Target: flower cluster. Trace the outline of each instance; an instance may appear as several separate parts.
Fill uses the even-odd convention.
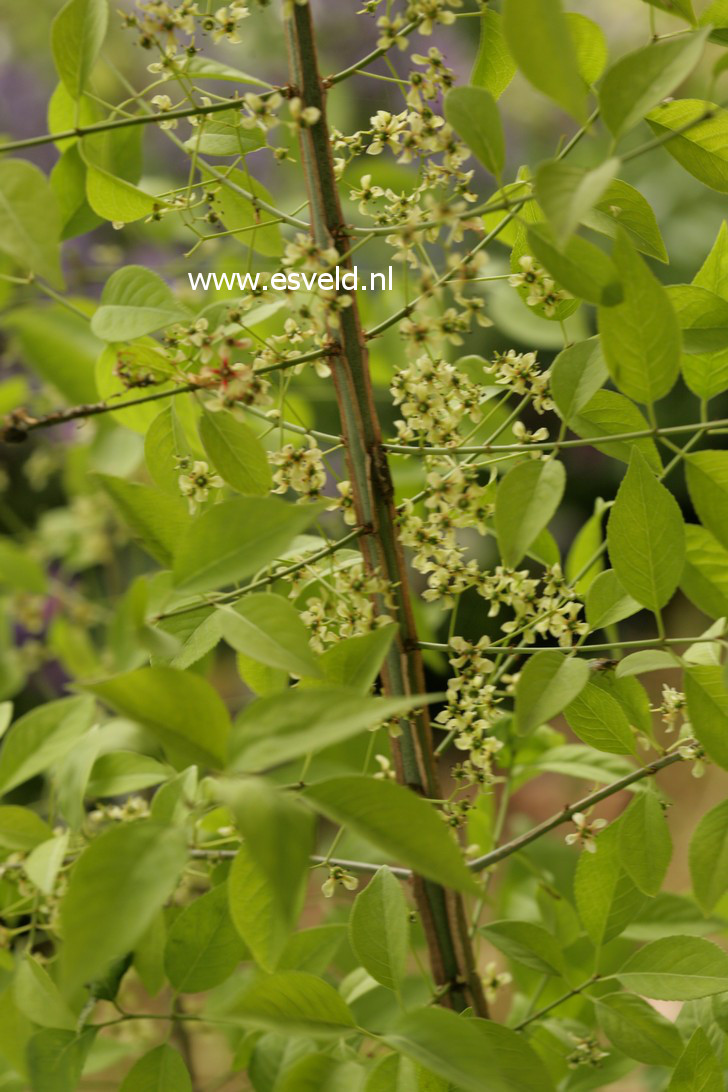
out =
[[[666,725],[666,732],[673,732],[678,725],[678,721],[682,720],[686,706],[685,693],[663,683],[662,690],[662,701],[656,711],[660,714],[662,722]]]
[[[549,394],[549,386],[550,372],[542,370],[535,352],[519,353],[512,349],[502,353],[496,354],[491,362],[483,367],[487,375],[492,375],[494,383],[518,395],[529,397],[535,410],[540,414],[554,409],[554,404]]]
[[[366,573],[362,562],[354,558],[328,572],[323,568],[310,569],[307,577],[315,583],[314,593],[307,597],[301,617],[311,632],[311,644],[315,651],[323,652],[328,645],[345,638],[366,633],[392,622],[392,618],[382,608],[392,607],[388,583],[379,575]],[[301,582],[295,582],[292,596],[298,594]]]
[[[592,1068],[600,1068],[605,1058],[609,1056],[607,1052],[603,1050],[597,1040],[593,1036],[581,1037],[572,1034],[571,1038],[575,1043],[575,1049],[565,1058],[569,1069],[575,1069],[585,1066]]]
[[[327,480],[322,453],[313,439],[308,439],[308,446],[295,446],[289,443],[285,445],[278,451],[269,454],[269,460],[277,468],[273,476],[275,484],[273,492],[284,494],[290,487],[302,499],[314,499],[319,498]]]
[[[161,48],[173,46],[178,34],[193,39],[197,29],[210,36],[215,43],[225,40],[233,44],[240,43],[239,27],[242,21],[250,15],[247,5],[239,0],[234,0],[210,13],[199,11],[199,0],[184,0],[176,5],[164,0],[136,0],[137,12],[124,14],[124,24],[139,31],[139,45],[148,49],[156,45]],[[194,52],[194,43],[190,42],[187,48]]]
[[[224,485],[224,481],[217,473],[211,471],[207,462],[199,460],[192,461],[186,456],[177,457],[177,468],[182,471],[178,478],[180,493],[187,499],[190,514],[194,514],[197,510],[208,498],[211,489],[221,489]]]
[[[435,722],[452,734],[456,749],[468,752],[468,759],[454,768],[453,775],[457,781],[472,784],[488,785],[498,780],[493,771],[493,763],[503,744],[491,734],[492,725],[498,718],[496,687],[487,681],[494,669],[494,662],[486,655],[489,645],[488,637],[482,637],[475,645],[460,637],[453,637],[449,645],[456,654],[449,661],[456,673],[448,680],[446,707],[436,715]]]
[[[423,355],[395,375],[391,383],[394,405],[400,407],[403,419],[396,422],[397,435],[401,442],[427,441],[432,444],[453,445],[457,442],[458,425],[466,418],[476,423],[481,415],[479,390],[466,374],[444,360],[433,360]]]
[[[523,255],[518,259],[519,271],[510,276],[509,283],[514,287],[527,289],[526,304],[531,307],[542,307],[545,315],[549,317],[553,317],[559,304],[572,297],[565,291],[557,287],[555,282],[535,260],[531,255]]]

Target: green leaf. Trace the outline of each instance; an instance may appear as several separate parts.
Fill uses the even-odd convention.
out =
[[[154,382],[155,394],[170,392],[178,388],[170,379],[172,368],[164,356],[160,346],[150,338],[145,338],[131,344],[112,343],[103,347],[95,364],[96,397],[109,403],[111,408],[118,398],[121,403],[133,401],[119,371],[125,369],[147,373]],[[109,409],[109,419],[144,436],[159,414],[159,401],[130,405],[127,409]],[[105,469],[103,465],[98,469]]]
[[[78,100],[87,86],[89,77],[99,54],[106,35],[108,20],[108,0],[69,0],[53,19],[51,30],[51,46],[56,69],[72,99]]]
[[[444,99],[444,112],[447,121],[484,166],[500,181],[505,161],[505,143],[500,115],[494,98],[485,88],[478,86],[460,86],[449,89]]]
[[[171,401],[154,419],[146,432],[144,443],[145,462],[151,478],[156,486],[167,494],[180,498],[179,477],[180,471],[176,464],[177,459],[189,453],[185,435],[174,406],[175,402]]]
[[[728,955],[715,944],[703,938],[691,936],[672,936],[657,940],[638,950],[615,975],[624,986],[637,993],[656,1000],[690,1000],[728,991]]]
[[[728,801],[724,801],[703,816],[695,830],[690,843],[689,860],[693,890],[697,901],[706,915],[710,913],[728,888]]]
[[[575,298],[610,307],[620,302],[623,297],[618,271],[610,258],[600,249],[579,236],[571,237],[560,250],[549,226],[543,223],[528,225],[527,236],[529,250],[558,283]]]
[[[221,883],[187,905],[175,919],[168,932],[164,954],[165,971],[172,987],[179,992],[199,992],[211,989],[227,979],[246,955],[246,948],[231,920],[228,908],[228,889],[226,883]]]
[[[646,899],[623,870],[618,854],[618,823],[613,823],[600,833],[596,839],[596,853],[584,852],[580,854],[574,879],[574,893],[577,910],[587,935],[597,947],[620,935],[638,914]]]
[[[586,595],[585,612],[591,631],[601,629],[630,617],[641,609],[641,604],[626,592],[613,569],[607,569],[596,577],[589,587]]]
[[[665,396],[672,388],[678,376],[680,363],[680,332],[677,318],[665,290],[636,252],[625,234],[621,232],[616,239],[613,256],[624,292],[624,301],[616,306],[599,308],[598,319],[603,353],[612,378],[621,392],[638,402],[651,403]]]
[[[706,28],[690,35],[654,43],[623,56],[610,67],[601,84],[599,95],[601,116],[614,137],[618,137],[631,129],[651,110],[684,81],[699,61],[709,32]]]
[[[640,453],[635,448],[611,512],[607,527],[607,538],[609,553],[616,575],[628,594],[650,609],[658,610],[669,601],[678,585],[683,569],[685,549],[685,534],[680,509],[672,494],[658,481]]]
[[[52,895],[55,887],[56,880],[64,861],[66,855],[69,837],[69,833],[66,829],[62,834],[56,835],[37,846],[28,854],[23,865],[26,874],[39,890],[48,895]]]
[[[179,544],[174,561],[174,582],[182,590],[189,592],[205,591],[225,586],[251,575],[282,554],[295,538],[305,530],[322,511],[324,503],[293,505],[272,497],[260,498],[239,498],[210,508],[195,520]]]
[[[184,75],[191,75],[198,79],[206,78],[243,83],[264,88],[271,87],[268,83],[236,68],[214,59],[198,54],[187,58],[184,65]]]
[[[707,290],[728,301],[728,224],[723,221],[710,252],[704,262],[701,268],[693,279],[693,285]]]
[[[82,854],[72,870],[68,889],[61,903],[60,916],[63,938],[62,962],[63,980],[69,992],[103,973],[110,963],[130,951],[174,889],[187,860],[186,836],[183,830],[146,821],[109,828],[94,840]]]
[[[27,1066],[32,1092],[76,1092],[88,1053],[93,1043],[96,1033],[95,1029],[88,1028],[79,1035],[75,1031],[46,1028],[32,1036],[26,1048]]]
[[[18,545],[10,538],[0,537],[0,585],[10,588],[17,592],[27,592],[38,595],[45,595],[47,583],[45,572],[41,564],[28,554],[27,550]]]
[[[34,812],[18,805],[0,806],[0,847],[12,850],[27,851],[44,842],[52,836],[51,828]]]
[[[666,1091],[673,1092],[723,1092],[724,1086],[723,1069],[713,1049],[706,1033],[702,1027],[697,1027],[678,1062]]]
[[[87,796],[92,799],[99,799],[136,792],[168,780],[174,771],[167,766],[148,756],[129,751],[118,751],[101,755],[94,764],[86,789]]]
[[[567,20],[559,0],[506,0],[503,13],[505,35],[512,55],[526,79],[538,90],[552,99],[582,123],[586,117],[586,88],[579,72],[576,50]]]
[[[590,681],[577,697],[566,706],[565,716],[572,730],[582,741],[598,750],[616,754],[627,754],[634,753],[636,748],[634,735],[626,715],[616,699]]]
[[[586,662],[576,657],[568,657],[557,650],[543,650],[530,656],[520,675],[516,688],[515,709],[516,719],[520,733],[525,736],[560,713],[581,692],[588,682],[589,670]]]
[[[567,12],[566,17],[576,53],[579,72],[585,83],[591,87],[601,76],[606,66],[608,58],[608,47],[604,33],[599,25],[584,15],[572,12]]]
[[[486,939],[510,959],[534,970],[541,974],[563,976],[566,971],[561,947],[554,936],[541,926],[533,923],[524,921],[505,920],[494,922],[479,929]]]
[[[667,291],[677,316],[682,333],[684,353],[688,355],[715,354],[728,348],[728,301],[706,289],[693,285],[667,285]],[[683,360],[683,372],[686,365]]]
[[[728,769],[728,692],[721,667],[705,665],[692,667],[685,672],[684,681],[688,710],[693,733],[709,757],[724,769]]]
[[[600,199],[613,179],[620,165],[620,159],[610,158],[589,171],[569,165],[558,159],[546,161],[539,166],[535,177],[536,196],[553,230],[557,245],[563,246],[581,223],[584,217]]]
[[[102,292],[100,306],[92,317],[91,328],[98,338],[111,342],[132,340],[178,322],[184,321],[190,317],[187,309],[177,301],[171,290],[159,275],[141,266],[131,265],[115,271],[108,280]]]
[[[674,133],[664,144],[665,150],[683,166],[685,170],[708,187],[723,193],[728,192],[728,111],[704,100],[694,99],[683,99],[662,104],[654,109],[647,117],[647,121],[658,137]]]
[[[55,195],[47,179],[36,166],[23,160],[5,159],[0,163],[0,251],[10,256],[24,272],[40,275],[57,288],[62,287],[64,283],[60,265],[59,243],[61,227],[60,213]]]
[[[171,564],[175,548],[190,523],[184,503],[178,494],[175,498],[158,489],[105,474],[97,474],[97,479],[109,495],[133,535],[150,555],[162,565],[167,566]]]
[[[242,844],[233,861],[228,880],[229,904],[230,917],[238,933],[246,945],[256,963],[264,970],[273,973],[286,946],[292,923],[284,914],[266,873],[257,863],[247,845]]]
[[[244,423],[239,421],[229,412],[214,413],[204,410],[200,423],[200,437],[206,453],[224,480],[239,492],[247,495],[266,496],[273,484],[272,473],[265,450],[254,431]]]
[[[551,368],[550,377],[551,392],[558,411],[563,420],[569,422],[589,403],[607,380],[608,374],[599,339],[594,337],[568,347],[558,354]]]
[[[392,623],[377,628],[367,633],[339,640],[322,654],[317,663],[325,683],[331,686],[344,686],[351,690],[355,690],[364,695],[369,693],[377,677],[398,630],[397,624]]]
[[[34,306],[18,308],[9,314],[4,321],[5,328],[17,338],[24,360],[31,369],[54,387],[72,404],[97,400],[98,394],[94,378],[94,367],[101,343],[90,333],[87,320],[70,311],[54,307],[40,309]]]
[[[118,712],[145,726],[158,738],[174,763],[180,767],[197,762],[218,767],[225,763],[230,722],[227,710],[216,690],[201,676],[159,665],[146,667],[99,682],[89,684],[85,687]]]
[[[709,616],[717,619],[728,615],[728,551],[715,538],[712,534],[701,526],[689,524],[686,527],[686,559],[680,586],[685,595],[702,611]]]
[[[542,1061],[523,1037],[513,1030],[490,1021],[460,1016],[445,1008],[432,1007],[410,1011],[398,1017],[393,1026],[383,1037],[392,1049],[408,1056],[465,1092],[483,1092],[486,1073],[488,1092],[532,1092],[536,1089],[552,1092],[554,1085]]]
[[[587,404],[571,418],[569,425],[577,435],[584,438],[609,437],[634,432],[647,431],[649,427],[648,421],[633,402],[623,395],[611,390],[598,390]],[[631,440],[621,441],[617,440],[594,444],[595,449],[611,458],[629,463],[632,450],[636,448],[655,472],[659,472],[662,466],[655,441],[651,437],[646,436]]]
[[[605,566],[602,554],[596,556],[603,543],[602,521],[606,506],[603,500],[597,496],[593,513],[579,531],[573,540],[567,556],[564,572],[568,583],[574,586],[579,595],[584,595]]]
[[[294,933],[287,942],[279,963],[279,970],[301,970],[316,974],[322,974],[334,959],[347,935],[347,926],[344,922],[318,926]]]
[[[351,1034],[356,1028],[350,1009],[333,987],[315,976],[302,972],[289,971],[262,977],[249,987],[235,1003],[234,1015],[249,1026],[293,1036],[312,1036],[316,1038],[338,1037]]]
[[[728,548],[728,451],[707,450],[690,454],[685,459],[687,485],[691,500],[702,523],[727,550]]]
[[[597,201],[594,208],[584,216],[583,223],[590,228],[611,238],[616,238],[620,231],[624,232],[637,250],[662,262],[668,262],[668,257],[653,210],[641,193],[629,184],[620,179],[614,179],[601,199]]]
[[[512,568],[516,567],[540,533],[547,525],[557,510],[564,491],[566,477],[563,464],[556,459],[540,460],[529,459],[516,465],[505,475],[498,488],[495,505],[495,527],[504,564]]]
[[[692,0],[642,0],[670,14],[684,19],[695,26],[696,20],[693,8]]]
[[[187,1067],[179,1052],[167,1044],[161,1044],[138,1059],[127,1074],[120,1087],[120,1092],[192,1092],[192,1083]]]
[[[122,178],[87,161],[86,184],[86,197],[88,204],[96,215],[113,223],[126,224],[152,215],[167,205],[164,200],[146,192]]]
[[[239,109],[221,112],[202,120],[202,126],[183,144],[187,151],[199,155],[224,157],[229,156],[240,157],[266,145],[263,131],[259,128],[248,129],[243,127]]]
[[[94,713],[94,702],[86,697],[74,697],[52,701],[37,707],[16,721],[6,735],[0,753],[0,793],[5,793],[33,777],[48,770],[69,751],[78,738],[89,729]]]
[[[292,799],[261,779],[252,778],[224,787],[223,797],[229,804],[250,856],[265,879],[275,904],[276,914],[290,932],[300,912],[310,865],[310,856],[314,848],[314,825],[310,812],[296,799]]]
[[[396,715],[401,715],[431,700],[426,695],[394,698],[364,697],[347,689],[321,687],[314,689],[298,689],[272,694],[250,703],[237,719],[232,748],[234,769],[252,772],[279,765],[309,753],[315,753],[333,744],[352,738]]]
[[[616,666],[615,675],[617,679],[626,678],[654,671],[674,670],[677,665],[675,656],[668,652],[656,649],[635,652],[621,659]]]
[[[362,1092],[363,1084],[367,1071],[363,1066],[354,1061],[339,1062],[327,1054],[319,1053],[301,1058],[285,1071],[276,1088],[276,1092]]]
[[[484,88],[496,101],[510,83],[516,71],[516,66],[505,39],[502,15],[486,7],[481,13],[479,47],[469,83],[476,88]]]
[[[277,595],[260,593],[248,596],[234,606],[223,606],[218,608],[222,635],[230,646],[253,660],[298,676],[321,677],[321,671],[314,656],[308,648],[309,633],[298,612],[288,600]]]
[[[48,973],[35,959],[26,954],[19,964],[13,986],[13,996],[18,1009],[35,1023],[42,1026],[75,1031],[78,1019],[62,996],[57,986]]]
[[[417,873],[456,890],[471,893],[477,892],[478,886],[464,863],[459,848],[434,808],[409,790],[392,782],[354,775],[335,778],[309,786],[300,794],[316,810],[331,820],[346,827],[411,868]]]
[[[659,892],[672,856],[672,841],[664,812],[658,798],[653,792],[647,791],[638,794],[624,813],[619,824],[618,850],[622,866],[638,888],[646,895],[653,896]]]
[[[234,233],[232,238],[262,255],[277,257],[281,255],[284,246],[278,222],[269,223],[275,218],[268,212],[255,206],[241,191],[249,193],[271,205],[275,205],[273,198],[264,186],[245,171],[225,169],[224,177],[227,181],[223,186],[210,171],[202,169],[201,173],[206,183],[206,188],[216,193],[211,205],[226,229]]]
[[[683,1046],[680,1034],[674,1024],[641,998],[630,994],[614,993],[598,998],[596,1002],[599,1024],[613,1046],[626,1055],[646,1065],[674,1065],[680,1056]]]
[[[354,953],[367,972],[378,982],[389,989],[397,991],[402,984],[405,975],[409,941],[409,909],[400,884],[387,867],[382,867],[357,896],[349,918],[349,936]]]

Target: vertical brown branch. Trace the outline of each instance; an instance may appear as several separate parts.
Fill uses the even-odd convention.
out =
[[[380,424],[371,387],[367,348],[355,296],[351,306],[340,311],[339,350],[331,365],[340,414],[357,520],[368,531],[360,541],[366,567],[383,575],[391,588],[400,632],[381,671],[386,692],[397,695],[425,692],[424,672],[413,617],[408,572],[396,529],[394,493],[387,456],[382,447]],[[340,204],[327,126],[325,92],[319,71],[310,3],[297,4],[287,22],[290,83],[305,107],[315,107],[321,112],[317,123],[300,128],[300,144],[315,242],[324,249],[333,245],[343,254],[348,248],[348,234]],[[438,986],[444,987],[441,1003],[458,1010],[471,1006],[477,1015],[488,1014],[481,983],[476,970],[462,897],[420,877],[414,877],[414,892],[426,936],[433,975]],[[433,798],[441,796],[427,709],[416,712],[404,725],[401,737],[394,745],[398,780],[414,791]],[[341,268],[350,268],[350,261],[344,260]]]

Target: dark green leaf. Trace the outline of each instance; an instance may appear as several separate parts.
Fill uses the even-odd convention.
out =
[[[539,460],[523,461],[512,468],[501,482],[496,495],[495,514],[495,524],[503,561],[508,567],[516,567],[540,533],[547,526],[557,509],[564,491],[566,478],[563,464],[557,459]]]
[[[549,1074],[540,1058],[521,1035],[508,1028],[490,1021],[464,1017],[442,1008],[433,1007],[411,1011],[399,1017],[384,1037],[388,1045],[418,1062],[465,1092],[483,1092],[486,1073],[488,1092],[534,1092],[535,1088],[547,1092],[554,1087]]]
[[[511,53],[523,74],[535,88],[552,99],[581,122],[586,118],[586,88],[579,72],[577,54],[567,19],[559,0],[506,0],[504,7],[504,31]]]
[[[60,917],[63,934],[62,970],[64,982],[69,991],[94,978],[104,971],[110,963],[132,949],[174,889],[187,860],[185,831],[147,821],[111,827],[95,839],[82,854],[72,871],[68,889],[61,903]]]
[[[230,722],[228,713],[216,690],[200,676],[159,665],[140,669],[91,684],[86,687],[121,714],[141,723],[157,736],[176,764],[181,765],[197,762],[221,767],[225,761]]]
[[[693,889],[696,899],[705,913],[710,913],[728,888],[728,801],[724,801],[703,816],[695,830],[690,843],[689,858]]]
[[[665,396],[672,388],[678,376],[680,361],[680,332],[678,322],[666,291],[634,249],[625,233],[621,232],[616,239],[613,255],[624,293],[624,300],[616,306],[600,307],[598,317],[603,353],[612,378],[621,392],[638,402],[651,403]]]
[[[692,175],[708,187],[723,193],[728,192],[728,111],[714,104],[698,99],[684,99],[661,104],[647,116],[647,120],[658,137],[676,133],[665,141],[664,148],[672,156]]]
[[[664,812],[656,795],[652,792],[645,791],[638,794],[624,813],[620,821],[618,847],[622,867],[641,891],[651,897],[659,892],[672,856],[672,841]]]
[[[728,955],[715,944],[702,938],[690,936],[673,936],[654,941],[637,951],[615,975],[627,988],[652,999],[685,1001],[728,991]]]
[[[586,662],[576,657],[569,657],[558,651],[545,650],[536,653],[529,658],[519,677],[516,689],[515,709],[517,724],[522,735],[528,734],[560,713],[581,692],[588,682],[589,670]]]
[[[303,790],[302,795],[317,811],[333,821],[342,824],[420,874],[459,891],[476,892],[478,887],[448,829],[432,806],[407,789],[390,781],[383,781],[361,776],[345,776],[318,783]]]
[[[622,57],[609,68],[602,82],[599,93],[601,116],[614,136],[618,137],[632,128],[652,109],[685,80],[700,59],[708,34],[706,29],[690,35],[653,43]]]
[[[173,922],[168,932],[164,954],[164,966],[170,983],[175,990],[182,992],[198,992],[211,989],[227,979],[246,955],[246,947],[232,923],[228,908],[228,889],[226,883],[221,883],[186,906]]]
[[[196,519],[180,543],[174,558],[174,578],[177,585],[185,591],[205,591],[227,585],[251,575],[283,553],[297,535],[304,531],[321,512],[324,504],[288,504],[276,498],[240,498],[214,506]]]
[[[627,592],[646,607],[656,611],[664,606],[672,596],[679,582],[684,564],[685,536],[680,509],[672,494],[660,483],[637,449],[632,452],[629,467],[618,492],[607,526],[607,538],[609,553],[617,577]]]
[[[225,412],[213,413],[204,411],[200,423],[200,437],[207,454],[217,470],[226,482],[239,492],[247,495],[266,496],[272,486],[272,474],[265,450],[253,430],[230,413]]]
[[[502,173],[505,160],[505,145],[501,120],[498,108],[492,95],[481,86],[461,86],[450,89],[443,100],[446,120],[460,136],[481,163],[499,180]]]
[[[167,1044],[162,1044],[141,1057],[130,1069],[120,1087],[120,1092],[192,1092],[192,1084],[188,1070],[179,1052]]]
[[[349,934],[352,947],[361,964],[374,979],[391,990],[399,990],[405,974],[409,940],[409,910],[400,883],[386,867],[380,869],[356,898],[349,918]]]

